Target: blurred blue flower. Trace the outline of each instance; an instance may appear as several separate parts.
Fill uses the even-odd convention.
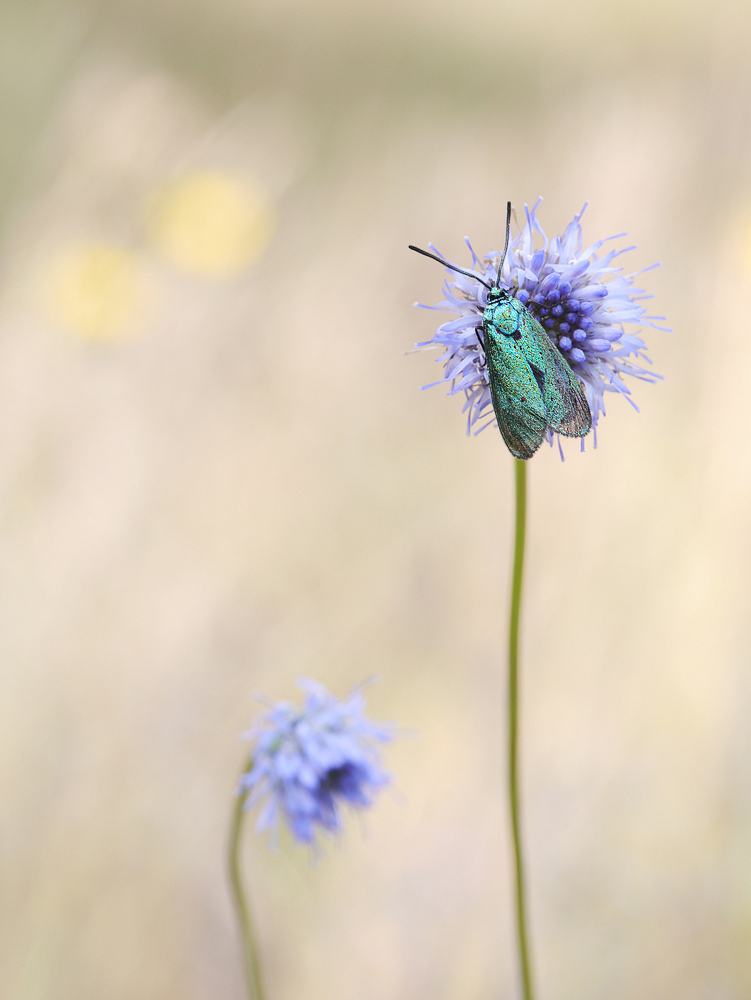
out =
[[[277,827],[281,812],[295,838],[306,843],[313,843],[317,825],[329,831],[339,830],[341,803],[363,808],[372,804],[374,792],[389,782],[389,774],[381,768],[378,742],[388,742],[393,736],[392,726],[372,724],[364,715],[365,703],[361,688],[355,689],[345,701],[338,701],[317,681],[305,679],[298,682],[307,695],[302,710],[287,702],[279,702],[256,720],[251,730],[242,736],[253,743],[249,770],[239,779],[238,794],[248,794],[244,807],[249,808],[265,799],[256,824],[258,831]]]
[[[640,364],[651,364],[639,332],[625,333],[624,323],[665,329],[654,322],[665,317],[647,315],[642,302],[651,297],[632,283],[638,272],[625,275],[612,262],[631,247],[611,250],[600,257],[597,252],[609,240],[601,240],[584,249],[580,221],[587,204],[560,235],[549,242],[536,216],[541,199],[530,209],[525,205],[526,223],[509,247],[502,271],[501,285],[528,307],[544,328],[584,385],[592,415],[595,447],[598,418],[605,413],[605,392],[621,393],[638,411],[623,376],[631,376],[651,383],[662,378]],[[477,334],[487,302],[486,286],[452,270],[444,285],[445,299],[431,309],[458,313],[458,317],[441,325],[431,340],[415,345],[425,349],[438,346],[446,349],[437,360],[445,364],[443,379],[431,385],[450,384],[450,394],[464,392],[466,399],[464,411],[468,413],[467,434],[480,422],[487,420],[475,433],[495,424],[484,356]],[[495,284],[500,253],[492,252],[480,261],[467,239],[474,271],[489,285]],[[548,429],[548,439],[551,444],[555,435]],[[543,246],[535,249],[536,235]]]

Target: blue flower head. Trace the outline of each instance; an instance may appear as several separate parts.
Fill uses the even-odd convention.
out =
[[[328,831],[339,830],[341,805],[345,802],[357,808],[372,805],[374,793],[389,781],[389,775],[381,768],[378,744],[389,741],[393,735],[392,726],[372,724],[364,715],[365,703],[361,689],[355,689],[345,701],[336,700],[319,682],[306,679],[299,682],[306,695],[302,710],[287,702],[279,702],[257,719],[252,729],[243,736],[253,743],[251,765],[239,781],[238,794],[247,794],[245,806],[250,809],[261,800],[265,800],[258,817],[257,830],[276,828],[281,814],[295,837],[305,843],[313,843],[317,825]]]
[[[536,216],[541,199],[530,209],[525,205],[526,224],[510,244],[499,284],[530,309],[584,385],[592,416],[595,448],[598,418],[605,413],[605,393],[619,393],[635,407],[624,375],[652,383],[661,378],[641,363],[651,364],[638,330],[626,333],[624,323],[666,329],[655,324],[664,317],[647,315],[642,301],[651,297],[632,283],[639,272],[624,275],[612,262],[632,246],[599,254],[607,239],[584,248],[580,221],[587,204],[560,235],[549,242]],[[479,422],[475,434],[497,423],[493,412],[484,354],[478,337],[489,289],[482,283],[452,270],[444,285],[445,300],[430,308],[457,313],[457,317],[439,326],[431,340],[415,345],[425,349],[438,346],[445,350],[437,360],[445,365],[443,379],[431,385],[449,384],[449,394],[464,393],[468,435]],[[467,239],[474,272],[488,284],[495,284],[500,253],[492,252],[480,260]],[[556,434],[548,428],[547,436],[551,445]]]

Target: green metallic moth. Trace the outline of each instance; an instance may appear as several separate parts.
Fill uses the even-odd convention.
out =
[[[511,207],[510,201],[507,205],[506,240],[494,287],[474,273],[457,267],[411,244],[410,249],[429,257],[456,271],[479,281],[488,288],[487,305],[483,313],[482,340],[477,339],[483,352],[492,403],[501,434],[512,455],[523,460],[531,458],[540,446],[548,429],[568,437],[584,437],[591,429],[592,419],[584,388],[565,359],[539,322],[521,301],[500,285],[501,273],[509,243]]]

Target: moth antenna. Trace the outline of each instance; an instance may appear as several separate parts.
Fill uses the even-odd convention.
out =
[[[409,249],[419,253],[434,260],[451,269],[466,276],[473,278],[483,284],[488,290],[492,290],[493,287],[473,272],[463,269],[449,263],[437,256],[410,244]]]
[[[507,208],[506,231],[504,250],[498,267],[496,286],[500,286],[502,266],[503,266],[508,248],[510,236],[510,230],[512,206],[510,201],[507,201]]]

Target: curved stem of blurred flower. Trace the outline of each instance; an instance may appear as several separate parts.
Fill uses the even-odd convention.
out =
[[[240,841],[245,813],[244,805],[249,792],[243,791],[237,795],[232,816],[228,854],[228,862],[230,883],[242,940],[246,983],[250,1000],[264,1000],[264,994],[261,980],[260,967],[248,904],[243,886],[239,855]],[[252,756],[248,761],[242,773],[246,773],[252,765]]]
[[[526,528],[526,462],[515,458],[515,532],[509,633],[508,734],[509,800],[514,852],[516,893],[516,917],[520,967],[524,1000],[533,1000],[533,996],[528,939],[526,924],[526,911],[519,810],[518,747],[518,664],[519,630]]]

